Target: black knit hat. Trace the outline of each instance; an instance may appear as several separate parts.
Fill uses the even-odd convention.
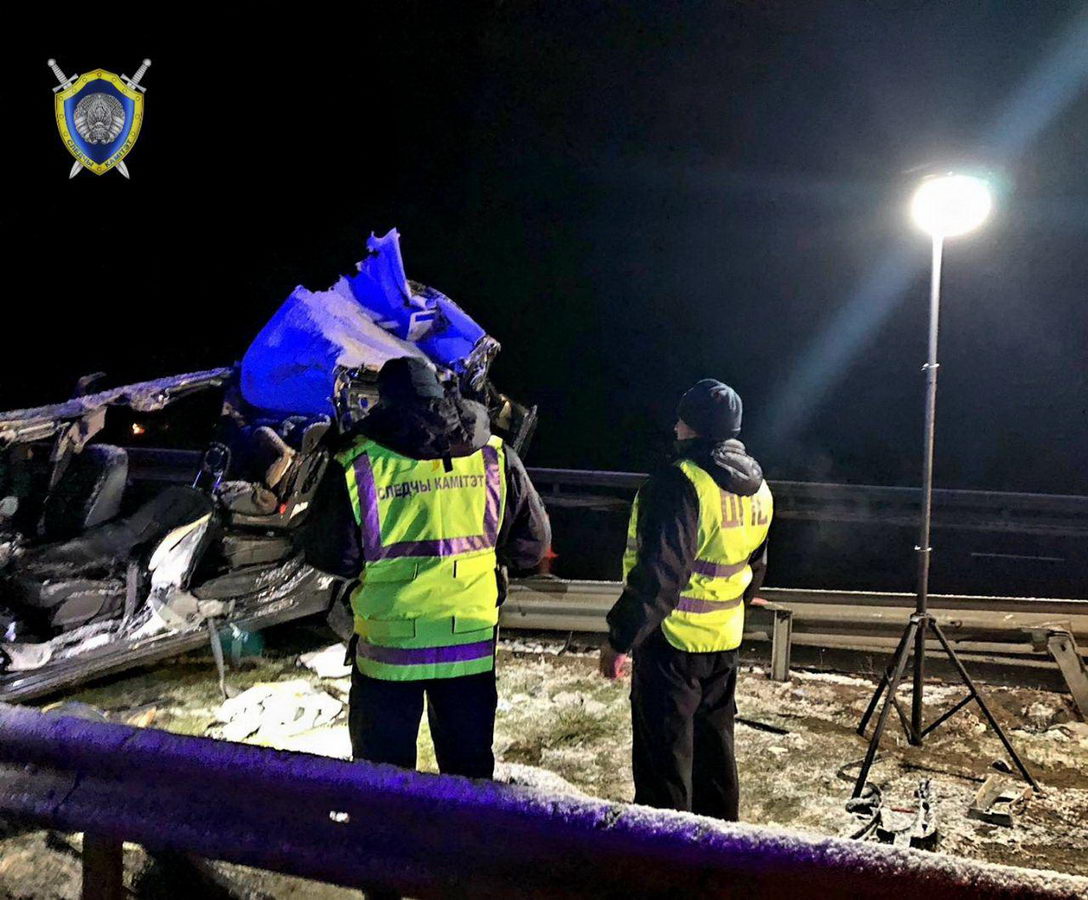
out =
[[[742,414],[742,401],[738,394],[730,387],[715,379],[703,379],[698,382],[681,397],[676,415],[701,436],[710,440],[721,441],[735,437],[740,433]]]
[[[434,399],[442,399],[445,395],[434,370],[421,359],[412,357],[401,357],[388,360],[378,372],[377,385],[380,400],[385,403],[401,403]]]

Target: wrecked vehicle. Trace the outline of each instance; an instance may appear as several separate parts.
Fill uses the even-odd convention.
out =
[[[309,504],[339,437],[365,416],[376,401],[376,373],[388,358],[409,355],[428,360],[447,389],[486,404],[494,431],[521,451],[531,437],[537,413],[497,392],[487,374],[500,345],[446,295],[405,278],[396,231],[370,237],[357,273],[318,293],[298,286],[253,341],[239,366],[181,375],[89,393],[82,379],[80,395],[62,404],[0,413],[0,701],[43,695],[94,677],[175,655],[210,642],[222,675],[221,631],[226,627],[251,630],[336,608],[346,584],[305,564],[298,546]],[[193,462],[190,484],[165,483],[154,471],[156,453],[95,440],[108,432],[106,416],[122,411],[169,416],[177,401],[206,391],[220,394],[214,438]]]

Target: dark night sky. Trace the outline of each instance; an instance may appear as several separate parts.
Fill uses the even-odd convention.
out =
[[[1088,494],[1088,374],[1086,125],[1085,54],[1062,53],[1085,25],[1085,4],[1057,2],[804,2],[750,0],[712,3],[297,4],[290,15],[254,3],[175,12],[152,21],[53,16],[23,30],[10,62],[7,99],[18,133],[10,142],[0,220],[9,325],[0,371],[0,407],[60,400],[83,372],[104,369],[116,383],[234,361],[295,284],[323,290],[360,258],[367,233],[398,227],[409,276],[450,294],[505,346],[492,373],[499,388],[542,409],[530,464],[645,470],[667,444],[677,395],[698,377],[718,377],[738,387],[746,402],[745,438],[771,477],[911,485],[919,480],[929,244],[906,220],[905,196],[922,168],[960,159],[990,166],[1004,189],[997,213],[986,229],[947,247],[936,472],[937,486]],[[74,180],[52,118],[50,56],[69,74],[98,67],[129,74],[150,56],[145,128],[127,160],[133,179],[82,172]]]

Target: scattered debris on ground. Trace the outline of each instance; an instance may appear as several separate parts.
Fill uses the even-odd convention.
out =
[[[323,729],[334,722],[343,710],[344,703],[301,678],[288,681],[259,683],[240,694],[223,702],[216,712],[216,717],[223,727],[209,730],[211,736],[233,741],[247,740],[265,746],[276,746],[281,750],[284,740]]]
[[[984,822],[1011,827],[1014,823],[1014,814],[1022,811],[1033,794],[1031,787],[1022,783],[1017,783],[995,773],[989,776],[980,788],[968,810],[968,816]]]
[[[351,665],[346,659],[346,648],[344,644],[334,644],[322,649],[301,654],[298,659],[299,664],[315,673],[320,678],[331,678],[335,679],[349,677],[351,673]]]
[[[1005,765],[1002,746],[972,705],[963,709],[931,734],[922,748],[909,746],[903,732],[890,723],[869,780],[879,789],[886,839],[908,844],[914,834],[931,836],[934,852],[1003,864],[1088,876],[1088,731],[1068,696],[1024,688],[983,686],[987,701],[1044,790],[1024,798],[1021,784]],[[55,712],[99,717],[111,721],[349,758],[347,704],[350,681],[342,644],[330,646],[327,636],[296,627],[270,634],[265,656],[246,660],[227,677],[238,696],[223,703],[210,656],[192,655],[72,693]],[[866,816],[848,813],[845,806],[868,742],[854,731],[876,685],[872,680],[838,673],[794,671],[791,682],[772,682],[764,669],[748,666],[739,676],[737,741],[742,821],[844,837],[853,836]],[[596,674],[596,652],[567,638],[530,640],[518,637],[501,642],[496,744],[497,779],[553,792],[627,801],[631,798],[629,682],[609,683]],[[0,897],[78,897],[79,859],[44,831],[0,837]],[[247,887],[243,897],[351,896],[310,882],[214,863],[214,871]],[[926,688],[927,721],[964,696],[960,685],[932,684]],[[419,769],[437,771],[425,717],[419,740]],[[139,847],[126,848],[127,871],[138,877],[153,864]],[[992,793],[989,818],[968,814]]]

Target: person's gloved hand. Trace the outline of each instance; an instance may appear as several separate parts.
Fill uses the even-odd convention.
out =
[[[601,675],[610,680],[616,680],[628,674],[629,654],[620,653],[613,649],[607,641],[602,647],[600,652],[599,669]]]

